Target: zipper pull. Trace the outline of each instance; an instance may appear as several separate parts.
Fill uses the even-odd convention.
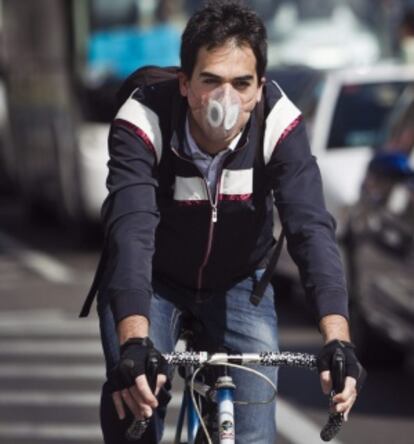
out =
[[[212,222],[215,223],[216,223],[218,218],[217,213],[217,208],[218,207],[214,206],[212,208]]]

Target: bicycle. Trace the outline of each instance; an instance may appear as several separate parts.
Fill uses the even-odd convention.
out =
[[[234,400],[233,393],[236,388],[230,376],[226,375],[218,377],[213,386],[207,384],[197,379],[197,375],[206,367],[217,366],[241,368],[253,373],[267,381],[273,387],[273,396],[265,402],[272,402],[275,398],[277,389],[267,377],[254,369],[245,366],[255,364],[266,366],[307,368],[314,371],[317,367],[317,359],[315,355],[304,353],[282,352],[243,353],[239,354],[217,353],[210,354],[206,352],[183,351],[163,355],[169,365],[176,366],[186,369],[185,380],[185,385],[174,444],[213,444],[210,434],[215,434],[216,439],[213,443],[226,444],[235,444]],[[333,357],[333,389],[330,396],[331,403],[334,395],[343,389],[345,374],[345,357],[342,351],[338,350]],[[343,414],[330,412],[326,425],[322,428],[320,436],[323,441],[330,441],[338,434],[343,422]],[[213,433],[206,425],[198,399],[202,399],[209,404],[217,405],[217,424]],[[127,438],[132,441],[140,438],[148,425],[148,420],[135,420],[127,432]],[[187,435],[188,443],[182,443],[181,437],[184,426],[184,418],[187,413]],[[156,375],[156,362],[149,362],[148,375]],[[155,386],[155,378],[150,376],[150,385]]]

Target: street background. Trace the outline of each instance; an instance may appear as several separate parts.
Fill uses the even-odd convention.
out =
[[[32,3],[21,0],[0,0],[0,444],[97,444],[102,442],[99,424],[99,393],[105,374],[95,310],[87,319],[78,319],[78,313],[92,281],[102,245],[99,210],[105,191],[106,139],[115,104],[114,93],[123,78],[140,63],[172,65],[178,63],[176,51],[179,42],[177,30],[168,26],[170,16],[182,27],[184,20],[201,2],[188,0],[167,1],[41,0]],[[306,65],[310,70],[312,93],[319,90],[312,82],[325,76],[330,70],[348,68],[352,60],[376,63],[384,60],[410,67],[414,61],[414,22],[403,31],[401,23],[414,6],[414,2],[397,0],[287,1],[258,0],[249,2],[268,19],[271,69]],[[402,359],[400,355],[390,362],[366,362],[369,374],[367,382],[350,417],[334,444],[414,444],[414,375],[413,336]],[[328,401],[321,393],[317,375],[301,370],[282,370],[280,374],[278,419],[280,436],[278,444],[320,444],[319,432],[327,416]],[[282,350],[317,353],[321,346],[321,338],[306,303],[296,275],[274,277]],[[341,66],[328,66],[340,51],[313,53],[309,60],[299,35],[288,41],[299,45],[293,51],[279,31],[286,26],[286,36],[295,30],[310,29],[313,36],[328,23],[333,6],[339,7],[333,19],[340,21],[323,39],[331,40],[342,25],[350,26],[348,50],[367,48],[365,53],[343,51],[337,61]],[[171,444],[179,405],[180,381],[177,376],[163,442]],[[305,88],[295,99],[309,111],[317,108],[306,96],[311,90]],[[408,315],[413,309],[412,277],[410,273],[411,292],[402,318],[412,320]],[[124,26],[115,37],[105,32],[119,22]],[[130,49],[151,48],[128,56],[120,42]],[[125,31],[131,24],[132,13],[137,13],[132,24],[134,36]],[[149,26],[151,15],[157,16],[156,27]],[[378,356],[389,353],[379,344]],[[362,21],[355,25],[350,10]],[[390,92],[388,88],[381,97],[387,102]],[[109,57],[114,57],[114,65],[108,68]],[[374,264],[364,261],[364,268],[369,269]],[[302,15],[312,18],[311,23],[302,20]],[[392,284],[395,276],[384,273]],[[414,83],[414,75],[403,81]],[[274,14],[281,5],[283,14]],[[343,88],[349,92],[359,88]]]
[[[5,444],[42,443],[97,444],[101,442],[98,421],[99,390],[103,379],[103,364],[95,312],[87,319],[78,320],[77,316],[98,259],[99,239],[92,239],[88,247],[79,247],[79,239],[47,222],[29,223],[17,198],[2,195],[0,209],[0,293],[0,442]],[[354,410],[336,441],[344,444],[390,444],[413,444],[414,430],[412,394],[414,389],[413,368],[408,364],[369,369],[369,379]],[[283,403],[283,418],[288,421],[281,428],[280,444],[320,444],[318,433],[326,418],[327,400],[321,395],[317,376],[302,370],[282,370],[279,391]],[[278,296],[281,342],[281,349],[316,353],[320,346],[320,338],[312,318],[304,306],[300,290],[296,293]],[[167,426],[170,442],[175,418],[179,410],[175,399]]]

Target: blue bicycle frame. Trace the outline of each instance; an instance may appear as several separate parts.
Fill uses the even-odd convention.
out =
[[[218,409],[218,424],[219,444],[235,444],[235,433],[234,410],[234,391],[235,387],[230,376],[223,376],[218,379],[216,384]]]
[[[234,391],[235,387],[230,376],[218,377],[215,387],[215,396],[218,408],[218,435],[220,444],[235,444],[234,406]],[[183,429],[185,416],[187,419],[187,440],[188,444],[195,444],[198,432],[201,426],[199,418],[191,396],[189,384],[186,384],[177,423],[177,427],[174,444],[181,444],[181,434]]]

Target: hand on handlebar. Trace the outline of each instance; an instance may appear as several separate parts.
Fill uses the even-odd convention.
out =
[[[165,360],[162,356],[153,346],[152,342],[147,338],[132,338],[121,346],[121,356],[118,364],[111,373],[109,379],[113,392],[112,396],[118,416],[121,420],[125,418],[125,404],[133,414],[135,418],[140,419],[148,418],[152,416],[152,411],[159,405],[156,397],[159,391],[166,381],[167,367]],[[146,376],[146,369],[148,360],[155,357],[159,361],[158,372],[154,393],[151,389]]]
[[[358,360],[355,354],[355,347],[352,343],[344,341],[335,340],[325,344],[318,357],[318,368],[323,392],[328,395],[333,390],[336,392],[332,399],[333,403],[333,408],[335,412],[344,414],[344,420],[347,421],[349,413],[363,385],[366,378],[366,372]],[[344,360],[342,371],[344,375],[338,375],[338,368],[333,365],[333,359],[339,352]]]

